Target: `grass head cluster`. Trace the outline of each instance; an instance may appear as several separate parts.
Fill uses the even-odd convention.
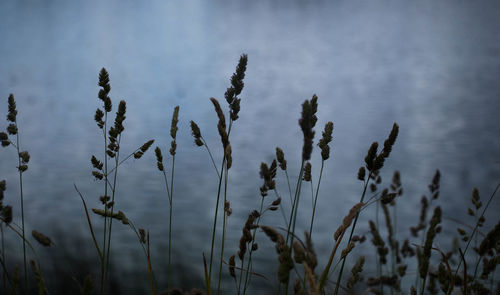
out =
[[[227,106],[214,97],[209,98],[215,112],[219,142],[208,142],[195,120],[189,123],[195,146],[205,149],[215,173],[216,191],[207,193],[214,202],[211,230],[197,239],[211,252],[199,252],[199,263],[203,270],[204,290],[194,289],[189,294],[250,294],[262,282],[276,282],[269,293],[286,294],[499,294],[500,284],[494,273],[500,262],[500,220],[490,229],[485,228],[486,217],[499,218],[487,211],[500,184],[484,203],[477,189],[473,189],[470,204],[463,214],[471,220],[457,220],[456,237],[451,249],[443,249],[438,239],[450,239],[450,235],[444,236],[443,221],[446,217],[439,202],[441,173],[438,169],[432,178],[426,195],[422,196],[420,212],[407,232],[398,231],[398,204],[404,195],[402,177],[398,171],[394,171],[389,182],[384,182],[381,171],[389,159],[398,138],[399,126],[396,122],[382,144],[372,142],[353,181],[359,182],[359,199],[349,205],[351,209],[342,217],[334,216],[329,234],[329,251],[316,252],[313,240],[320,234],[314,231],[317,204],[322,195],[333,192],[321,192],[321,182],[327,172],[327,161],[333,157],[334,122],[326,121],[320,139],[315,143],[317,115],[321,100],[315,94],[303,102],[298,124],[303,136],[297,142],[303,146],[298,160],[285,158],[285,147],[275,147],[274,159],[260,163],[261,186],[256,188],[255,208],[237,208],[243,223],[233,225],[242,229],[238,244],[228,248],[228,225],[232,222],[234,198],[230,193],[229,173],[233,165],[232,133],[237,132],[235,123],[240,116],[248,56],[242,54],[224,94]],[[163,149],[160,145],[154,147],[156,161],[151,164],[151,175],[156,170],[158,181],[163,183],[168,219],[164,227],[169,246],[160,257],[152,257],[150,232],[146,226],[138,228],[120,205],[121,197],[118,192],[120,166],[132,157],[139,161],[153,146],[155,140],[147,138],[134,150],[122,152],[122,142],[125,138],[127,107],[124,99],[114,106],[111,96],[110,74],[103,67],[98,76],[97,108],[93,117],[103,141],[94,147],[95,153],[90,156],[91,173],[100,192],[91,202],[99,205],[89,208],[86,193],[73,184],[81,201],[86,223],[95,250],[98,273],[91,273],[83,279],[76,278],[81,294],[112,294],[111,279],[114,271],[110,261],[117,246],[113,247],[113,225],[129,227],[137,239],[137,250],[144,255],[144,270],[148,279],[143,282],[151,294],[187,294],[176,287],[174,263],[181,264],[181,257],[173,256],[173,250],[183,251],[173,229],[182,225],[175,209],[177,194],[175,188],[176,155],[179,148],[177,138],[181,118],[179,106],[174,106],[169,131],[155,136],[169,141]],[[32,230],[32,237],[25,235],[23,173],[27,173],[30,160],[29,152],[21,148],[16,102],[12,93],[8,98],[7,127],[0,134],[1,146],[15,150],[18,166],[14,167],[19,175],[20,226],[12,220],[17,206],[3,204],[9,200],[6,180],[0,181],[0,210],[2,294],[27,294],[36,289],[39,294],[58,293],[48,289],[36,249],[29,240],[34,240],[42,247],[57,248],[57,242],[37,230]],[[23,250],[23,271],[19,272],[17,265],[13,266],[5,247],[4,233],[7,229],[19,237]],[[166,279],[162,282],[154,273],[159,261],[166,261]],[[274,278],[266,277],[264,268],[275,264]],[[304,209],[304,196],[311,196],[312,211]],[[265,244],[274,246],[275,252],[258,251]],[[28,280],[27,265],[29,259],[34,281]],[[359,245],[366,242],[371,250],[359,250]],[[306,226],[300,221],[305,213],[310,221]],[[297,164],[298,171],[289,171],[291,162]],[[321,162],[318,166],[313,162],[316,151]],[[365,222],[368,230],[359,230],[360,222]],[[256,262],[264,259],[269,261],[265,267]],[[373,219],[366,218],[368,211],[374,211]],[[281,220],[267,225],[267,220]],[[268,214],[277,218],[267,219]]]

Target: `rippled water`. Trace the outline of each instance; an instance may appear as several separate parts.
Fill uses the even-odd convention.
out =
[[[239,120],[235,122],[231,136],[234,157],[229,179],[229,197],[233,210],[228,227],[228,254],[236,250],[241,230],[248,213],[259,206],[259,162],[272,160],[276,145],[284,149],[293,179],[298,172],[302,141],[298,123],[301,103],[316,93],[319,98],[317,140],[325,123],[331,120],[335,125],[332,154],[325,167],[314,235],[317,251],[325,256],[331,245],[331,236],[345,213],[358,200],[362,189],[355,176],[372,141],[384,141],[394,121],[400,125],[400,136],[382,175],[388,183],[394,169],[400,170],[405,194],[398,207],[398,235],[409,236],[408,227],[417,222],[420,199],[437,168],[442,174],[440,202],[447,217],[464,218],[472,189],[476,185],[484,199],[490,196],[500,176],[500,126],[497,119],[500,106],[500,6],[497,2],[435,1],[271,1],[154,1],[147,5],[134,1],[88,1],[77,3],[66,1],[40,1],[36,3],[9,0],[0,2],[0,97],[4,97],[0,112],[6,114],[8,93],[14,93],[17,101],[22,144],[32,155],[28,172],[24,175],[27,228],[50,233],[58,231],[80,233],[88,238],[83,210],[73,187],[74,182],[85,195],[90,206],[97,206],[101,185],[91,177],[90,155],[102,153],[102,137],[93,120],[94,109],[99,108],[97,78],[100,67],[106,67],[111,77],[111,96],[116,106],[120,98],[128,101],[122,150],[131,151],[152,137],[166,151],[170,145],[169,130],[173,106],[181,105],[176,164],[174,212],[175,262],[194,278],[177,271],[179,284],[200,284],[202,267],[201,252],[208,252],[217,181],[206,151],[195,146],[190,135],[189,120],[196,120],[219,162],[221,150],[216,127],[217,118],[208,97],[216,97],[224,104],[223,95],[241,53],[247,53],[249,58]],[[151,230],[154,255],[162,266],[166,260],[168,202],[153,154],[149,153],[141,161],[129,160],[120,170],[118,206],[139,226]],[[5,202],[14,205],[15,215],[19,221],[17,175],[13,149],[3,149],[0,154],[0,177],[9,183]],[[116,227],[117,263],[125,267],[142,259],[140,250],[129,230]],[[306,185],[299,220],[299,233],[308,227],[311,203]],[[256,257],[266,274],[272,274],[277,261],[273,255]],[[279,212],[271,212],[263,223],[274,224],[283,221]],[[286,201],[288,192],[285,178],[279,174],[278,186]],[[493,211],[500,209],[500,201],[493,200],[488,224],[495,223]],[[312,162],[316,179],[321,157],[316,152]],[[362,219],[361,233],[374,213],[368,212]],[[263,251],[273,251],[270,243],[261,239]],[[446,219],[451,232],[456,224]]]

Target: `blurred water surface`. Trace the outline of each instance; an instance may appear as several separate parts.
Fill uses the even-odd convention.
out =
[[[102,135],[93,120],[95,109],[99,107],[97,79],[99,70],[104,66],[110,73],[114,106],[122,99],[127,100],[127,116],[121,151],[131,151],[153,137],[166,155],[170,144],[169,130],[173,107],[180,104],[180,116],[176,165],[174,207],[174,250],[178,284],[201,286],[202,252],[208,253],[217,184],[216,177],[206,151],[195,146],[190,135],[189,120],[197,121],[219,163],[222,153],[216,127],[217,119],[208,97],[217,97],[226,108],[223,95],[241,53],[247,53],[249,58],[239,120],[235,122],[231,135],[233,159],[228,188],[233,214],[229,219],[227,253],[236,252],[241,230],[248,213],[260,205],[258,169],[262,161],[271,162],[277,145],[284,149],[293,179],[297,175],[303,139],[298,124],[301,103],[316,93],[319,99],[316,143],[326,122],[333,121],[335,125],[331,159],[326,163],[315,225],[314,238],[319,255],[326,257],[332,243],[332,235],[343,216],[359,198],[362,188],[355,175],[371,142],[384,140],[395,121],[400,125],[400,135],[383,172],[384,183],[389,184],[394,169],[400,170],[405,194],[398,204],[398,236],[409,236],[408,227],[417,223],[420,199],[437,168],[442,174],[440,203],[446,216],[467,220],[466,211],[473,186],[478,187],[485,201],[500,179],[500,125],[497,120],[500,107],[500,5],[494,1],[254,1],[152,1],[147,4],[136,1],[22,1],[6,0],[0,2],[0,114],[6,114],[8,93],[15,93],[22,146],[33,156],[24,179],[27,230],[36,229],[49,234],[60,231],[84,236],[92,248],[80,200],[72,187],[75,183],[85,195],[89,206],[97,207],[102,184],[93,180],[89,158],[94,154],[102,158]],[[140,160],[130,160],[120,167],[117,205],[136,225],[150,230],[160,279],[164,279],[164,267],[166,259],[168,203],[161,174],[156,170],[154,155],[150,152]],[[124,268],[137,263],[144,266],[139,247],[129,229],[116,225],[115,261]],[[5,202],[14,206],[16,222],[20,220],[15,152],[8,147],[0,152],[0,179],[7,179],[8,189]],[[304,188],[298,233],[308,228],[311,211],[309,188],[307,184]],[[278,260],[257,254],[255,270],[272,276]],[[287,209],[288,191],[285,178],[279,173],[278,187]],[[280,212],[270,212],[262,222],[269,224],[283,223]],[[496,223],[494,211],[500,209],[500,201],[494,200],[486,220],[489,225]],[[358,231],[363,233],[375,210],[366,210]],[[320,155],[316,147],[312,163],[316,180],[319,172]],[[261,250],[272,254],[273,246],[261,235]],[[450,234],[456,223],[445,219]],[[272,280],[261,282],[265,289],[273,285]]]

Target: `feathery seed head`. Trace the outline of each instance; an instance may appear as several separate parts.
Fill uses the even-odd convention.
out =
[[[170,134],[173,140],[174,139],[175,141],[176,137],[177,131],[178,130],[177,123],[178,125],[178,120],[179,106],[176,106],[174,109],[171,125]]]
[[[303,180],[307,182],[310,182],[312,177],[311,175],[311,171],[312,167],[310,162],[306,162],[305,166],[304,167],[304,173]]]
[[[16,121],[17,112],[16,108],[16,104],[13,93],[12,95],[11,93],[8,98],[8,109],[7,120],[13,123],[17,122]]]
[[[12,222],[13,216],[12,211],[12,207],[9,205],[2,207],[1,215],[3,219],[3,220],[6,224],[10,224]]]
[[[231,146],[232,145],[228,144],[225,149],[225,153],[227,169],[229,170],[231,168],[232,164],[232,151]]]
[[[6,130],[7,130],[8,133],[12,135],[16,135],[18,133],[18,129],[16,124],[9,124]]]
[[[361,166],[358,171],[358,180],[364,181],[365,180],[365,176],[366,172],[365,167]]]
[[[353,220],[357,215],[360,210],[364,204],[363,202],[359,202],[352,207],[349,212],[344,218],[342,223],[336,231],[334,235],[334,236],[335,241],[339,240],[338,239],[345,230],[350,226]]]
[[[103,178],[103,174],[97,171],[92,171],[92,175],[98,180],[102,180]]]
[[[52,243],[51,239],[43,234],[38,232],[34,230],[32,231],[32,235],[35,239],[38,242],[42,245],[47,247],[51,245]]]
[[[8,140],[8,135],[4,132],[0,132],[0,141]]]
[[[474,188],[472,194],[472,204],[475,206],[476,210],[480,209],[482,206],[482,202],[480,200],[479,192],[477,188]]]
[[[236,278],[235,269],[235,255],[232,255],[229,260],[229,271],[230,275],[234,278]]]
[[[99,74],[99,81],[98,85],[103,88],[99,90],[98,94],[98,98],[102,100],[104,104],[104,110],[109,113],[112,109],[112,103],[110,98],[108,95],[111,89],[109,82],[110,82],[109,75],[105,68],[102,68]]]
[[[158,147],[155,148],[155,153],[157,161],[157,166],[160,171],[164,171],[163,160],[161,149]]]
[[[313,129],[317,120],[316,114],[317,110],[317,96],[315,94],[310,100],[305,100],[303,104],[302,103],[302,108],[301,119],[299,119],[299,124],[302,130],[304,137],[303,153],[302,156],[303,160],[306,161],[310,159],[313,147],[313,140],[315,132],[314,133]]]
[[[324,130],[322,134],[323,137],[320,140],[318,144],[321,150],[321,155],[323,160],[327,160],[329,158],[330,154],[330,148],[328,144],[331,142],[332,138],[332,133],[334,126],[332,122],[328,122],[325,126]]]
[[[280,167],[282,170],[286,170],[287,166],[287,163],[285,159],[283,150],[281,148],[277,147],[276,148],[276,158],[278,162]]]
[[[306,254],[305,249],[304,249],[299,241],[295,240],[293,244],[294,255],[294,259],[296,263],[301,264],[305,260],[306,256]]]
[[[346,248],[342,250],[341,255],[341,259],[345,258],[352,250],[354,248],[355,244],[355,243],[351,241]]]
[[[366,158],[365,156],[365,161],[367,170],[371,172],[373,169],[374,171],[374,162],[377,155],[378,144],[377,142],[373,142],[370,147],[368,151]]]
[[[173,157],[176,153],[176,149],[177,145],[175,140],[171,141],[171,147],[169,151],[169,152]]]
[[[190,121],[191,128],[193,137],[195,138],[195,144],[198,146],[203,146],[203,142],[201,139],[201,132],[198,126],[194,121]]]
[[[440,178],[441,177],[440,172],[441,171],[437,170],[436,171],[431,184],[429,185],[429,189],[432,195],[431,198],[433,199],[437,199],[439,196]]]
[[[212,97],[210,99],[213,104],[217,115],[219,119],[219,124],[223,127],[224,131],[226,127],[225,118],[224,114],[218,101],[218,100]]]
[[[104,127],[104,123],[103,118],[104,118],[104,114],[101,109],[98,108],[94,116],[94,120],[95,120],[99,128],[102,129]]]
[[[154,140],[149,140],[140,147],[138,151],[134,153],[134,158],[137,159],[141,158],[145,152],[149,149],[154,142]]]
[[[28,163],[30,159],[30,155],[29,155],[28,151],[23,151],[19,153],[19,156],[24,164]]]
[[[393,127],[388,137],[384,142],[384,146],[383,153],[385,158],[387,158],[392,150],[392,146],[393,146],[397,138],[399,131],[399,127],[397,123],[395,123],[394,122]]]

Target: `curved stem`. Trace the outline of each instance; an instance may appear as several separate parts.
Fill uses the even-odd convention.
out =
[[[220,177],[220,174],[218,169],[216,165],[213,157],[208,145],[203,137],[201,137],[201,139],[210,157],[212,163],[217,174],[217,177]]]

